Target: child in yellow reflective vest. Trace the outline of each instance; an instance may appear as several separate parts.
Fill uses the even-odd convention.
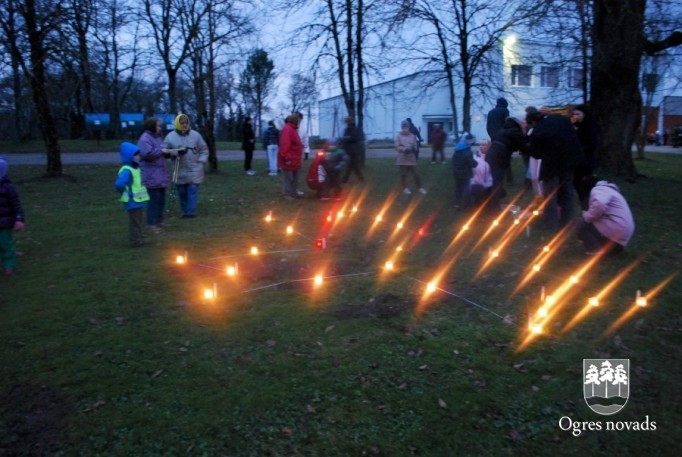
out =
[[[144,243],[142,231],[144,211],[149,197],[146,187],[142,185],[141,174],[139,166],[140,156],[140,152],[136,145],[128,142],[123,142],[120,147],[121,162],[122,166],[119,171],[116,179],[114,185],[117,191],[121,194],[120,201],[124,203],[124,207],[128,214],[129,218],[129,240],[131,247],[141,247]]]

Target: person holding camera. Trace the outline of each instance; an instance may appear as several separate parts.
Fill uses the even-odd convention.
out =
[[[396,164],[398,165],[400,173],[400,181],[403,188],[403,193],[407,195],[412,193],[407,184],[408,175],[412,176],[418,189],[421,194],[426,194],[427,192],[422,186],[420,177],[416,169],[417,161],[417,155],[419,147],[417,138],[414,134],[410,132],[410,122],[405,120],[401,122],[401,130],[396,137],[395,142],[395,148],[398,153]]]
[[[175,130],[170,132],[164,139],[163,146],[170,151],[173,159],[179,161],[176,187],[182,213],[182,218],[195,218],[198,199],[199,185],[204,181],[204,165],[208,159],[208,147],[200,133],[190,128],[190,121],[188,115],[179,113],[174,122]]]

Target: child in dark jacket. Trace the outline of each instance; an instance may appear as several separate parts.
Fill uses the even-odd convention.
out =
[[[16,249],[12,234],[13,230],[22,231],[25,226],[25,221],[24,214],[17,191],[15,187],[7,176],[9,166],[6,160],[0,156],[0,260],[4,275],[9,276],[13,275],[16,264],[15,253]]]
[[[473,175],[473,169],[478,165],[472,154],[471,145],[475,139],[471,134],[465,133],[455,147],[454,153],[452,157],[454,178],[455,178],[455,184],[454,207],[460,209],[465,209],[470,206],[471,197],[470,188],[470,181]]]
[[[136,145],[128,142],[123,142],[120,147],[121,160],[122,166],[119,171],[116,179],[114,185],[117,191],[121,193],[120,201],[124,203],[124,207],[128,214],[129,218],[129,240],[131,247],[139,247],[144,244],[142,232],[143,226],[143,219],[144,209],[149,199],[147,189],[142,185],[141,172],[139,167],[140,157],[140,152]]]

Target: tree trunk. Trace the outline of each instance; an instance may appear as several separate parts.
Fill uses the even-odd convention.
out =
[[[598,156],[600,167],[616,175],[624,175],[631,180],[636,179],[637,175],[631,152],[642,109],[642,101],[639,89],[639,72],[644,40],[643,36],[645,0],[596,0],[594,4],[594,42],[591,81],[592,107],[602,135]]]
[[[30,48],[30,59],[33,73],[29,75],[38,122],[47,149],[47,165],[46,176],[62,176],[62,169],[61,154],[55,122],[50,111],[50,106],[46,84],[45,69],[46,53],[42,39],[42,34],[38,27],[36,10],[34,0],[28,0],[26,4],[25,18]]]

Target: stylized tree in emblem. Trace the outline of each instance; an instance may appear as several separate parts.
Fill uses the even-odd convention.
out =
[[[595,384],[597,385],[601,384],[597,367],[593,364],[590,364],[587,371],[586,370],[585,384],[592,384],[592,396],[594,396],[594,388]]]
[[[612,383],[614,385],[618,385],[618,396],[621,396],[621,384],[627,385],[628,381],[627,374],[622,363],[616,366]]]
[[[602,369],[601,367],[600,373],[599,380],[605,382],[605,397],[608,398],[608,383],[613,382],[614,378],[614,370],[611,363],[607,359],[601,363]]]

